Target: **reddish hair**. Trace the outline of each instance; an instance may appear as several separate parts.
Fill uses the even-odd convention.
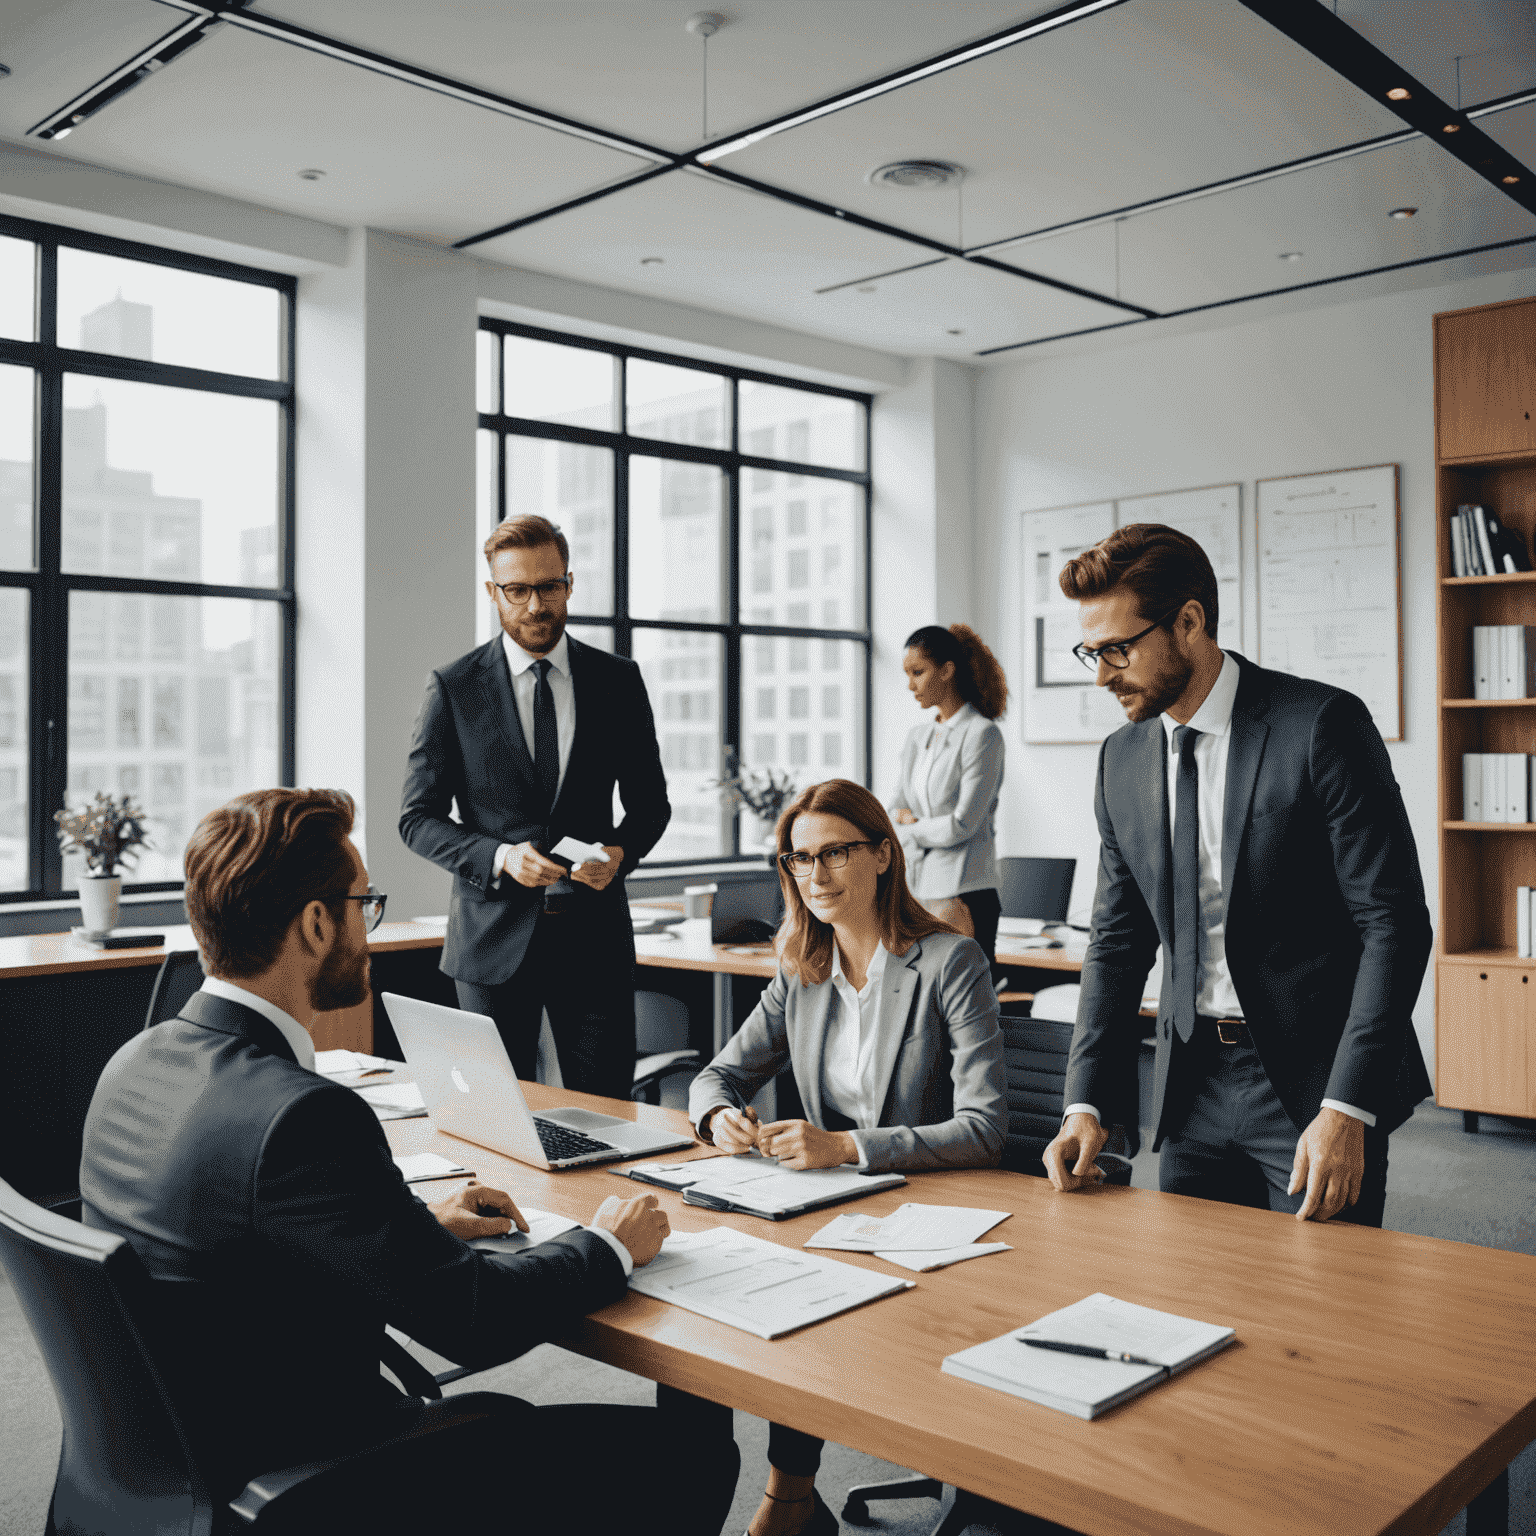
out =
[[[494,528],[483,546],[483,553],[489,565],[493,560],[495,554],[504,549],[528,549],[549,546],[556,546],[566,570],[570,567],[569,543],[559,525],[540,515],[530,513],[508,517]]]
[[[959,931],[924,908],[911,893],[906,876],[904,853],[883,805],[867,788],[846,779],[832,779],[803,790],[782,813],[776,826],[776,844],[779,854],[793,851],[792,836],[794,824],[801,815],[816,813],[836,816],[855,826],[877,849],[883,841],[891,848],[891,863],[877,881],[875,901],[882,941],[889,954],[901,956],[918,940],[931,934]],[[831,974],[833,929],[810,912],[801,895],[799,882],[779,864],[779,873],[787,911],[775,945],[782,968],[806,985],[822,983]]]
[[[1163,622],[1180,612],[1190,600],[1199,601],[1204,612],[1206,636],[1216,639],[1219,613],[1217,580],[1206,552],[1194,539],[1166,525],[1141,523],[1123,527],[1066,563],[1058,580],[1063,594],[1075,601],[1099,597],[1122,585],[1136,595],[1139,614],[1150,622]]]
[[[987,719],[996,720],[1006,711],[1008,688],[1002,664],[973,628],[957,622],[946,629],[936,625],[924,626],[907,637],[906,648],[916,648],[938,668],[952,661],[955,665],[954,683],[963,701],[970,704]]]

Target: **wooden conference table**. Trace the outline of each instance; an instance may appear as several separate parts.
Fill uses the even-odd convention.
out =
[[[1536,1433],[1536,1258],[1446,1241],[1292,1218],[1143,1190],[1098,1188],[1060,1196],[1043,1180],[991,1170],[911,1175],[908,1186],[868,1196],[858,1209],[885,1215],[906,1200],[1010,1210],[1014,1215],[990,1235],[1013,1250],[916,1277],[916,1287],[772,1343],[636,1293],[592,1315],[562,1345],[596,1359],[864,1451],[1093,1536],[1297,1536],[1301,1533],[1435,1533],[1486,1487],[1468,1531],[1502,1531],[1501,1472]],[[1095,1292],[1235,1327],[1238,1341],[1215,1358],[1091,1423],[940,1373],[942,1357]],[[620,1180],[603,1168],[546,1174],[439,1132],[420,1118],[385,1125],[395,1152],[439,1151],[526,1204],[585,1220],[607,1194],[655,1193],[676,1231],[727,1225],[797,1247],[830,1216],[829,1211],[778,1223],[687,1207],[677,1193]],[[628,1118],[686,1128],[679,1112],[527,1085],[531,1107],[577,1102]],[[886,1273],[904,1273],[871,1256],[835,1256]],[[447,1182],[415,1186],[429,1199],[455,1187]]]

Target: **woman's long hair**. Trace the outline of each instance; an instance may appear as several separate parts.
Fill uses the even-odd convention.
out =
[[[782,813],[776,827],[776,850],[781,854],[793,851],[792,831],[798,817],[813,813],[836,816],[850,823],[877,849],[882,842],[888,843],[892,854],[888,868],[877,879],[875,901],[882,941],[890,955],[903,955],[915,941],[930,934],[958,932],[952,926],[933,915],[916,900],[908,886],[903,849],[883,805],[867,788],[846,779],[832,779],[803,790]],[[775,945],[782,967],[805,985],[820,984],[832,973],[833,929],[810,912],[802,896],[799,882],[779,864],[779,873],[787,912]]]
[[[984,717],[996,720],[1006,711],[1008,687],[1002,665],[976,632],[967,625],[957,623],[946,629],[936,625],[925,626],[913,632],[905,641],[906,649],[917,648],[938,668],[952,662],[955,667],[954,681],[963,701],[970,704]]]

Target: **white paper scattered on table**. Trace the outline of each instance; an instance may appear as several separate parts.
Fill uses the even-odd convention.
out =
[[[943,1250],[976,1244],[981,1236],[1012,1214],[1006,1211],[908,1203],[883,1218],[857,1213],[838,1215],[805,1242],[805,1247],[864,1252]]]
[[[1003,1243],[966,1244],[948,1249],[933,1250],[877,1252],[877,1257],[916,1272],[928,1272],[970,1259],[1004,1251],[1011,1251],[1011,1245]]]
[[[340,1075],[361,1070],[379,1068],[392,1068],[395,1064],[384,1058],[344,1049],[316,1051],[315,1071],[323,1075]]]
[[[471,1171],[437,1154],[428,1152],[404,1156],[395,1156],[393,1160],[402,1173],[406,1183],[470,1175]]]
[[[911,1286],[915,1283],[792,1249],[724,1227],[697,1233],[672,1233],[649,1265],[635,1270],[629,1281],[630,1289],[770,1340]]]
[[[356,1089],[358,1095],[377,1109],[423,1111],[425,1107],[419,1086],[415,1082],[405,1083],[390,1083]]]
[[[536,1246],[564,1232],[579,1228],[582,1223],[553,1213],[519,1204],[519,1209],[531,1230],[526,1234],[514,1230],[502,1236],[478,1238],[471,1241],[470,1246],[490,1253],[505,1253],[522,1251]]]

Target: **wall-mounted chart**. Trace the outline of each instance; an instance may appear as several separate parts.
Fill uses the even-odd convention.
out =
[[[1386,465],[1257,481],[1259,582],[1259,663],[1263,666],[1327,682],[1356,694],[1365,702],[1386,741],[1402,740],[1402,711],[1398,467]]]
[[[1123,710],[1071,653],[1081,638],[1077,605],[1061,593],[1058,576],[1068,561],[1118,528],[1139,522],[1162,522],[1194,537],[1210,556],[1217,579],[1223,634],[1241,634],[1241,485],[1230,484],[1023,513],[1025,677],[1025,740],[1030,743],[1097,743],[1126,722]]]

